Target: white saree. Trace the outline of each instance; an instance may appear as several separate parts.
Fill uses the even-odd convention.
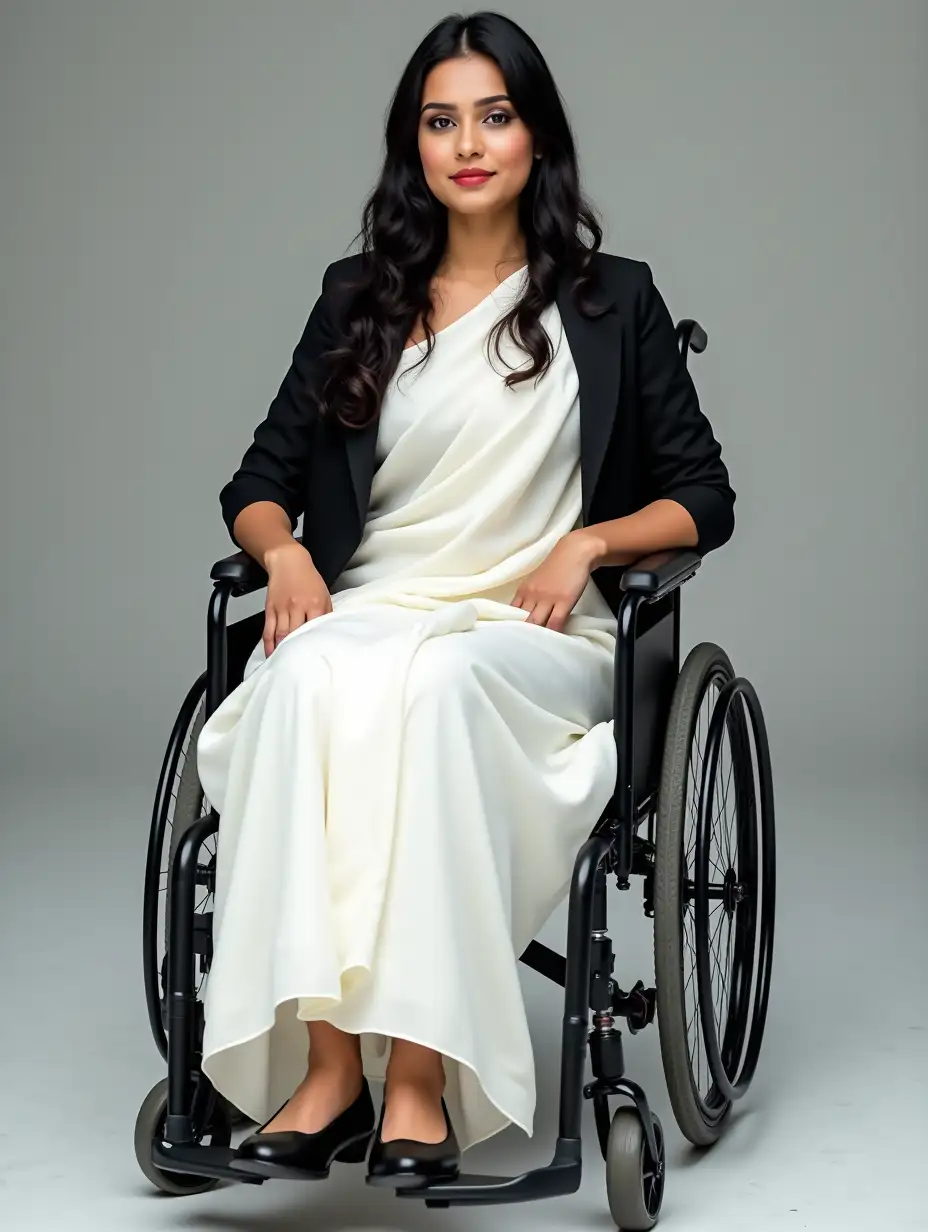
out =
[[[304,1078],[307,1054],[306,1020],[323,1019],[360,1036],[366,1074],[382,1079],[392,1036],[427,1044],[445,1055],[447,1105],[462,1148],[484,1140],[513,1122],[531,1134],[535,1101],[534,1065],[516,959],[566,893],[575,856],[615,788],[615,753],[611,721],[615,617],[591,581],[561,633],[526,621],[527,612],[509,605],[521,582],[581,520],[578,380],[555,304],[541,317],[557,353],[543,380],[504,387],[505,368],[486,344],[489,330],[519,290],[524,268],[439,334],[428,363],[410,372],[423,347],[404,351],[383,402],[369,515],[359,548],[332,589],[334,611],[292,631],[269,658],[256,646],[241,682],[205,724],[198,742],[198,768],[207,799],[221,812],[214,922],[215,951],[207,986],[203,1068],[218,1090],[259,1122],[270,1116]],[[504,335],[503,360],[516,367],[527,359]]]

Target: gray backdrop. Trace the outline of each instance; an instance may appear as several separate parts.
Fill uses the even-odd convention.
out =
[[[260,0],[1,0],[0,7],[0,518],[2,529],[0,766],[3,772],[5,987],[56,970],[81,1000],[88,945],[120,992],[120,1012],[72,1009],[65,1034],[93,1053],[107,1037],[125,1064],[118,1082],[87,1081],[120,1093],[106,1158],[118,1159],[111,1188],[135,1195],[130,1118],[160,1067],[146,1034],[137,947],[147,813],[178,702],[203,666],[210,564],[231,550],[216,499],[278,386],[328,263],[346,251],[377,167],[385,106],[407,56],[430,24],[449,10],[431,0]],[[576,2],[512,1],[498,7],[526,25],[548,58],[574,122],[588,190],[605,217],[607,250],[649,260],[674,317],[694,315],[708,328],[710,348],[692,367],[738,492],[736,536],[685,589],[684,641],[717,640],[757,686],[767,714],[779,792],[785,894],[768,1082],[772,1091],[797,1062],[790,1036],[806,1002],[788,976],[791,937],[795,974],[820,988],[837,975],[830,1008],[860,1036],[867,1008],[840,1003],[923,923],[926,656],[923,637],[928,286],[928,5],[922,0]],[[9,1072],[52,1071],[35,1056],[48,1010],[39,980],[34,1015],[7,1015]],[[923,968],[913,949],[891,995],[907,1031],[925,1029]],[[737,1155],[721,1168],[699,1209],[713,1220],[739,1166]],[[87,1156],[83,1186],[111,1192],[99,1158]],[[747,1226],[758,1229],[765,1210],[745,1191]],[[886,902],[866,897],[873,860]],[[903,1076],[925,1081],[921,1049]],[[62,1052],[61,1030],[48,1025],[47,1050]],[[771,1194],[794,1173],[788,1150]],[[74,1076],[61,1053],[59,1088]],[[629,926],[645,956],[644,923]],[[20,1122],[35,1102],[21,1089]],[[268,1189],[248,1196],[258,1213]]]

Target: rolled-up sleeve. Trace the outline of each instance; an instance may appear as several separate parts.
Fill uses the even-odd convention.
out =
[[[648,266],[643,263],[644,275],[638,307],[639,397],[647,462],[654,497],[672,499],[687,509],[696,526],[699,538],[697,549],[704,554],[725,544],[733,534],[735,493],[729,483],[729,476],[710,422],[701,410],[696,389],[679,349],[675,326]]]
[[[222,489],[219,497],[222,515],[232,541],[241,548],[232,530],[238,514],[251,503],[269,501],[280,505],[288,515],[294,530],[305,506],[305,484],[317,410],[314,394],[320,374],[320,357],[335,344],[329,266],[323,277],[321,291],[313,307],[292,357],[292,362],[264,419],[257,427],[238,468]]]

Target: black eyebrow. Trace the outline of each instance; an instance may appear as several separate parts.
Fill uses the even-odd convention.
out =
[[[498,95],[476,100],[474,106],[479,107],[498,102],[510,102],[509,96],[502,94]],[[431,109],[453,111],[457,111],[458,107],[452,103],[447,103],[435,102],[425,104],[422,108],[422,112]]]

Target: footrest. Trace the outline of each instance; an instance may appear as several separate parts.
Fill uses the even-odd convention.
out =
[[[574,1193],[580,1188],[582,1170],[579,1141],[575,1146],[570,1139],[570,1146],[563,1153],[560,1148],[550,1165],[513,1177],[462,1174],[454,1180],[413,1188],[396,1189],[397,1195],[404,1198],[423,1200],[427,1207],[447,1207],[453,1205],[486,1205],[539,1200]]]
[[[194,1143],[187,1145],[172,1145],[156,1140],[152,1143],[152,1162],[162,1171],[232,1180],[248,1184],[264,1184],[264,1178],[247,1174],[230,1166],[236,1151],[230,1147],[200,1146]]]

